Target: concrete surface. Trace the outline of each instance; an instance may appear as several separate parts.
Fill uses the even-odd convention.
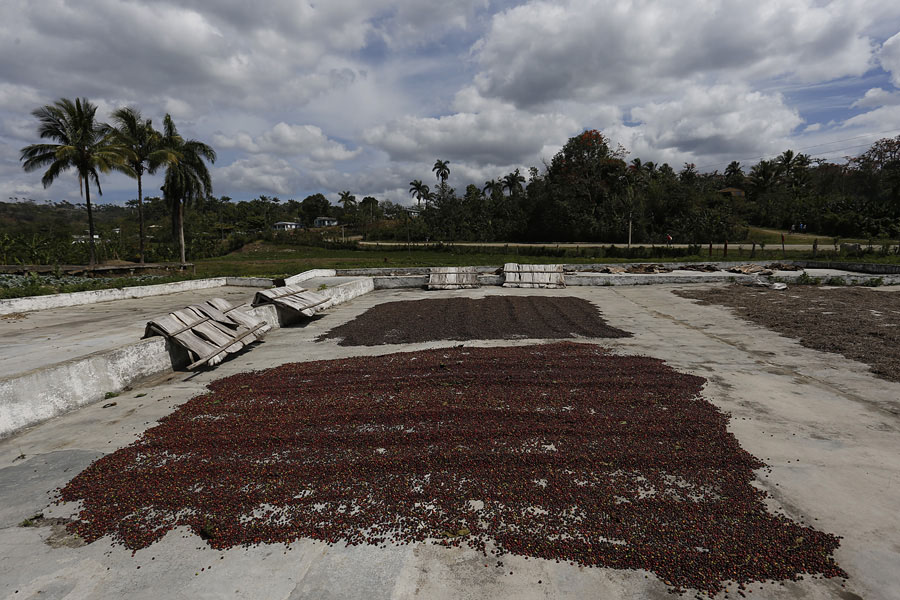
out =
[[[47,507],[46,494],[67,480],[94,457],[126,445],[179,404],[198,394],[215,378],[303,359],[322,359],[459,345],[457,341],[404,346],[340,347],[333,341],[314,343],[316,337],[381,302],[435,297],[435,291],[387,290],[368,294],[297,327],[275,330],[253,352],[196,375],[175,374],[169,382],[123,394],[110,409],[94,404],[0,441],[0,598],[345,598],[371,600],[383,598],[608,598],[659,599],[671,597],[656,576],[640,571],[580,568],[554,562],[505,556],[505,569],[485,568],[482,556],[466,548],[449,550],[426,544],[381,549],[365,546],[348,549],[301,540],[291,544],[212,551],[198,538],[178,530],[136,554],[103,541],[77,548],[51,527],[18,527],[16,523],[42,510],[47,517],[71,516],[75,506]],[[442,292],[442,296],[478,297],[489,295],[564,295],[585,298],[598,305],[611,325],[633,332],[635,337],[594,341],[617,352],[659,357],[677,369],[707,377],[706,398],[732,415],[730,427],[744,448],[767,462],[773,470],[757,483],[773,495],[772,507],[844,538],[835,558],[851,576],[844,589],[839,580],[811,580],[754,586],[752,597],[786,599],[897,599],[900,588],[900,405],[900,385],[874,378],[865,365],[801,347],[798,343],[741,320],[722,307],[702,307],[670,293],[677,286],[661,285],[649,287],[575,287],[562,290],[519,290],[491,288]],[[535,341],[465,342],[469,345],[521,345]]]

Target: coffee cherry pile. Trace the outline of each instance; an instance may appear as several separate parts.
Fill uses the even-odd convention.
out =
[[[728,417],[699,395],[705,379],[680,373],[653,358],[612,355],[591,344],[558,343],[510,348],[458,348],[293,364],[229,377],[210,384],[210,391],[185,403],[131,445],[99,459],[60,490],[60,501],[82,501],[82,510],[70,528],[89,542],[107,536],[131,549],[147,547],[176,526],[186,526],[216,549],[310,538],[335,545],[433,543],[449,546],[464,544],[487,554],[513,554],[583,565],[652,571],[674,591],[694,590],[715,594],[729,581],[742,586],[754,581],[798,579],[805,575],[846,576],[831,557],[839,538],[766,511],[765,493],[750,484],[762,463],[742,449],[727,429]]]
[[[615,338],[631,336],[628,332],[609,326],[601,316],[596,306],[581,298],[553,296],[489,296],[480,299],[460,298],[440,298],[382,303],[371,308],[358,317],[339,326],[319,337],[317,341],[338,338],[340,346],[364,346],[417,343],[439,340],[508,339],[561,339],[578,337],[599,338]]]

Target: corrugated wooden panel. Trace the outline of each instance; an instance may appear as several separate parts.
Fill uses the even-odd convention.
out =
[[[558,264],[541,265],[510,263],[505,263],[504,268],[504,287],[533,288],[565,288],[565,283],[563,266]]]
[[[267,323],[244,313],[232,306],[225,299],[217,298],[201,304],[193,305],[152,320],[147,324],[144,337],[162,335],[174,341],[187,350],[193,361],[189,368],[207,364],[213,365],[222,361],[228,354],[236,352],[261,337],[269,327]]]
[[[252,303],[254,307],[265,304],[271,304],[300,313],[308,317],[312,316],[330,300],[326,296],[310,291],[298,286],[284,286],[257,292]]]
[[[479,287],[478,274],[474,267],[432,267],[429,272],[429,280],[426,289],[435,290],[468,289]]]

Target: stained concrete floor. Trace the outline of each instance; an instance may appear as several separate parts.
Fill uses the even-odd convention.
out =
[[[225,286],[137,299],[130,299],[22,313],[22,318],[0,318],[0,377],[5,377],[105,350],[138,342],[143,335],[146,323],[155,317],[216,297],[224,298],[235,305],[251,301],[258,288]]]
[[[313,342],[318,335],[381,302],[433,297],[434,292],[400,290],[375,292],[334,308],[304,326],[276,330],[254,349],[201,374],[176,373],[168,382],[123,394],[112,408],[96,404],[0,441],[0,598],[362,598],[369,600],[384,598],[669,598],[665,585],[649,572],[586,569],[540,560],[504,556],[505,569],[485,568],[483,556],[466,548],[450,550],[431,545],[340,548],[304,540],[291,544],[213,551],[191,534],[178,530],[136,554],[103,541],[78,548],[53,527],[19,527],[19,522],[42,509],[47,517],[70,516],[75,506],[47,507],[47,492],[64,483],[96,457],[130,443],[174,407],[201,392],[209,381],[234,373],[291,362],[459,345],[455,342],[357,348]],[[440,294],[479,298],[489,294],[568,295],[585,298],[598,306],[611,325],[633,332],[635,337],[593,341],[621,353],[642,354],[664,359],[675,368],[708,378],[704,396],[733,415],[730,426],[743,447],[773,468],[758,484],[772,494],[772,508],[844,537],[835,557],[851,577],[844,588],[839,580],[809,580],[754,586],[753,598],[896,599],[900,588],[900,412],[900,385],[873,378],[865,365],[804,348],[796,342],[736,318],[725,308],[698,305],[670,293],[677,285],[536,290],[478,289]],[[466,342],[479,346],[535,343],[525,340],[513,342]]]

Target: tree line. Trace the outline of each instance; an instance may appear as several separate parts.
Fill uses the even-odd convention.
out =
[[[661,243],[670,242],[699,243],[747,240],[747,226],[801,231],[833,237],[900,238],[900,137],[877,140],[865,153],[838,164],[787,150],[775,158],[761,160],[747,170],[734,160],[722,172],[700,173],[694,164],[686,163],[678,172],[666,163],[660,165],[635,158],[628,162],[625,148],[613,146],[599,131],[589,130],[572,138],[542,169],[530,168],[527,177],[517,170],[480,185],[469,184],[461,196],[445,184],[449,174],[449,161],[438,160],[434,165],[435,189],[418,179],[410,182],[409,193],[421,208],[422,219],[414,234],[435,240],[557,242],[563,241]],[[374,234],[399,238],[408,234],[396,226]]]
[[[451,162],[437,159],[432,168],[433,188],[419,179],[409,182],[409,193],[416,203],[411,207],[369,196],[358,199],[349,189],[341,192],[335,206],[320,192],[299,201],[262,195],[248,202],[213,196],[207,163],[215,162],[215,150],[202,142],[182,138],[168,114],[160,132],[132,106],[114,111],[111,124],[96,122],[96,107],[85,99],[63,100],[36,110],[40,136],[55,143],[33,144],[20,151],[25,170],[46,169],[41,181],[49,187],[66,168],[77,171],[85,205],[65,203],[0,203],[0,262],[76,262],[87,246],[89,262],[110,258],[163,260],[210,257],[226,253],[260,237],[296,243],[320,243],[322,233],[276,236],[272,226],[279,221],[297,221],[308,227],[320,216],[337,217],[347,236],[359,235],[372,240],[457,241],[695,243],[747,240],[747,226],[794,229],[831,237],[900,238],[900,137],[880,139],[865,152],[840,165],[789,150],[746,168],[734,160],[722,172],[700,173],[694,164],[685,163],[677,172],[669,165],[627,158],[627,151],[593,129],[572,137],[542,169],[516,170],[480,184],[468,184],[461,195],[448,185]],[[122,206],[92,205],[91,183],[100,194],[100,176],[115,169],[136,179],[138,197]],[[165,169],[162,197],[143,197],[142,176]],[[71,244],[71,235],[79,231],[87,214],[88,244]]]

